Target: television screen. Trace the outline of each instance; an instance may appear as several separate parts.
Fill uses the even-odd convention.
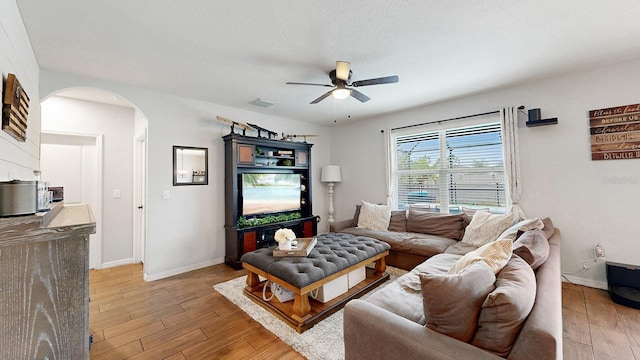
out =
[[[300,210],[300,189],[301,181],[300,174],[294,174],[288,173],[284,174],[266,173],[244,173],[242,176],[242,216],[265,213],[273,213],[296,210]]]

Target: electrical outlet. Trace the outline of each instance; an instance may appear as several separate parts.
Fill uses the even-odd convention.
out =
[[[595,255],[597,259],[606,257],[605,256],[605,251],[603,247],[599,244],[597,244],[594,249]]]

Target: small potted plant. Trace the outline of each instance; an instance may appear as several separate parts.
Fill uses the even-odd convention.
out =
[[[280,250],[291,250],[292,246],[292,242],[296,239],[295,233],[291,229],[283,228],[276,231],[274,237],[278,244]]]

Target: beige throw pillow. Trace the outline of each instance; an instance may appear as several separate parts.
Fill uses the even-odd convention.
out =
[[[387,229],[389,225],[391,214],[391,210],[390,206],[381,205],[377,205],[362,201],[362,205],[359,216],[358,223],[358,227],[378,231],[388,231]]]
[[[461,258],[449,269],[448,274],[456,274],[461,273],[473,264],[481,261],[486,263],[493,271],[495,275],[504,267],[511,257],[512,253],[512,248],[513,242],[508,239],[494,241],[466,254]]]
[[[509,353],[526,319],[534,305],[536,293],[536,279],[533,271],[525,261],[517,256],[514,256],[496,277],[496,289],[487,296],[481,308],[478,323],[478,328],[471,344],[489,351],[499,356],[506,357]]]
[[[484,245],[497,239],[499,235],[503,233],[508,228],[513,225],[513,214],[507,214],[503,215],[497,214],[491,214],[487,212],[477,211],[473,216],[470,224],[466,228],[461,242],[479,247]]]
[[[420,278],[422,289],[424,312],[426,327],[465,342],[469,342],[473,337],[476,331],[480,308],[487,295],[494,290],[495,276],[490,268],[484,262],[479,262],[470,266],[468,270],[461,274],[450,275],[421,273]]]

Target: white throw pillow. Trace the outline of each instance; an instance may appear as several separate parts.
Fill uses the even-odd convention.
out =
[[[480,247],[497,239],[499,235],[503,233],[508,228],[513,225],[513,214],[492,214],[482,211],[477,211],[473,216],[472,220],[465,230],[464,236],[461,242],[467,244]]]
[[[498,238],[498,240],[503,239],[508,239],[515,240],[517,235],[519,231],[525,232],[531,230],[538,229],[542,229],[544,226],[544,224],[540,218],[533,218],[529,219],[521,220],[512,226],[506,229]]]
[[[373,204],[363,201],[362,204],[358,221],[358,227],[371,230],[382,231],[387,231],[389,225],[391,214],[391,210],[390,206]]]
[[[457,274],[461,273],[475,262],[482,261],[486,262],[496,275],[508,262],[512,255],[513,240],[507,239],[494,241],[466,254],[450,267],[447,274]]]

